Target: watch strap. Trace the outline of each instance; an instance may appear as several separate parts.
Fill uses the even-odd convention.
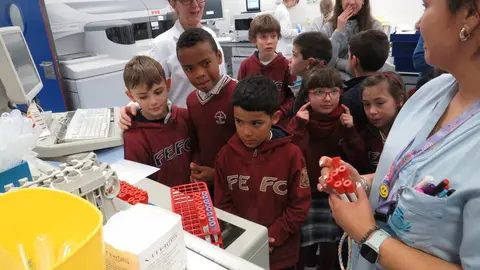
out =
[[[378,230],[371,234],[371,237],[364,243],[366,244],[376,251],[378,254],[380,247],[386,239],[390,237],[390,234],[389,234],[385,231],[381,229]]]
[[[381,229],[377,226],[376,226],[372,228],[371,228],[362,238],[358,243],[360,246],[364,244],[370,237],[373,233]]]

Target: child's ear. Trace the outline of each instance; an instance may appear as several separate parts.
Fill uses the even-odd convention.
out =
[[[280,121],[281,111],[280,112],[279,110],[275,112],[272,117],[272,124],[275,125]]]
[[[136,102],[136,101],[133,95],[132,94],[129,90],[125,90],[126,95],[127,95],[132,102]]]
[[[406,95],[405,94],[402,94],[399,96],[399,100],[397,101],[397,105],[399,109],[401,109],[405,103],[406,97]]]
[[[218,48],[217,55],[217,59],[220,65],[221,64],[223,63],[223,55],[221,50],[219,49]]]

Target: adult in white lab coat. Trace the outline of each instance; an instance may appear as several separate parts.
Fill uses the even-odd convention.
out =
[[[300,31],[294,28],[293,28],[288,9],[289,9],[296,5],[299,2],[296,0],[282,0],[282,3],[279,4],[275,12],[275,18],[279,21],[281,28],[281,38],[278,43],[277,51],[285,55],[291,55],[292,53],[293,42],[294,38],[298,35]]]
[[[218,47],[223,54],[221,47],[214,32],[210,29],[202,26],[200,22],[202,18],[206,0],[168,0],[171,6],[177,14],[178,18],[173,27],[164,33],[156,37],[152,43],[151,47],[150,56],[158,61],[164,69],[166,77],[171,79],[171,87],[169,93],[169,100],[175,105],[179,107],[186,108],[186,99],[189,93],[194,90],[194,86],[191,85],[180,64],[177,58],[176,46],[179,36],[183,33],[185,29],[202,27],[212,35],[216,41]],[[222,74],[226,74],[225,63],[223,59],[220,69]],[[122,107],[122,115],[126,110]],[[131,109],[133,114],[134,108]]]
[[[310,26],[309,31],[313,31],[320,32],[322,29],[325,23],[331,18],[333,9],[333,4],[332,0],[321,0],[320,3],[320,16],[319,16],[315,18]]]

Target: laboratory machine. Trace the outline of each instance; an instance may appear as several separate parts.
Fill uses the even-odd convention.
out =
[[[45,0],[46,9],[59,61],[60,73],[64,79],[63,81],[67,106],[71,109],[84,108],[102,108],[126,105],[129,101],[124,93],[125,87],[122,76],[125,64],[134,56],[148,54],[152,40],[172,27],[176,19],[176,15],[171,8],[167,0],[133,0],[111,1],[83,0]]]
[[[0,111],[9,111],[14,108],[16,104],[27,104],[34,123],[42,130],[35,150],[39,157],[50,158],[63,156],[121,145],[123,144],[122,132],[118,126],[119,108],[84,109],[62,113],[40,112],[33,100],[43,86],[39,75],[20,27],[6,27],[0,29],[0,62],[7,63],[0,65]]]

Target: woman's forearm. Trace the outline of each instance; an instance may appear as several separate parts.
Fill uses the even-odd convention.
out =
[[[443,260],[408,246],[397,240],[389,237],[380,247],[380,259],[379,264],[383,266],[387,270],[391,269],[398,270],[426,270],[430,269],[435,270],[452,270],[463,269],[462,267]]]
[[[370,187],[371,187],[375,176],[375,173],[370,174],[362,175],[362,176],[366,181],[369,186]]]

